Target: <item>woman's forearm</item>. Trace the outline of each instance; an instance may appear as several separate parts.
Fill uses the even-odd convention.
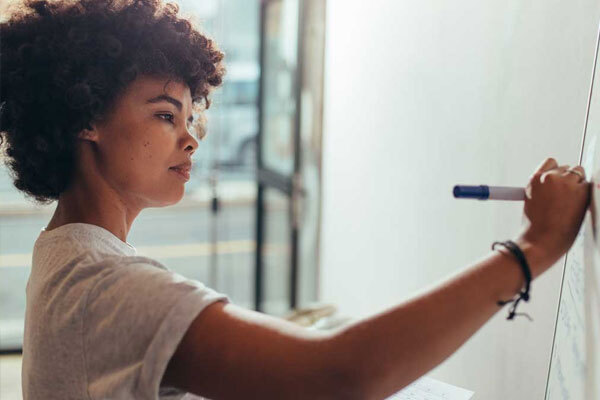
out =
[[[347,376],[352,377],[365,399],[382,399],[396,392],[438,365],[453,353],[498,311],[504,310],[495,302],[512,298],[523,288],[525,280],[517,260],[508,251],[494,251],[473,265],[434,288],[397,306],[346,327],[332,337],[332,352],[337,361],[349,369]],[[528,261],[534,279],[550,267],[556,260],[525,241],[517,241]]]

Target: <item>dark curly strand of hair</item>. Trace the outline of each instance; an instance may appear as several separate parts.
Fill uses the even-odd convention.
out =
[[[178,16],[179,8],[177,4],[164,4],[159,0],[91,0],[67,1],[25,0],[6,22],[0,23],[0,146],[5,145],[6,164],[11,174],[15,187],[39,203],[46,204],[58,199],[60,193],[68,187],[76,167],[76,137],[80,131],[108,114],[117,96],[140,74],[165,77],[185,83],[189,86],[194,106],[210,107],[209,92],[222,83],[224,68],[221,62],[224,56],[212,40],[201,34],[188,20]]]

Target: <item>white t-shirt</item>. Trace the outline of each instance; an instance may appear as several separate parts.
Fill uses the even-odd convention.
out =
[[[116,399],[201,399],[174,388],[159,386],[168,362],[191,323],[204,308],[216,301],[230,302],[228,297],[171,271],[156,260],[136,255],[136,249],[128,243],[122,241],[106,229],[87,223],[70,223],[48,231],[42,230],[34,245],[31,273],[26,288],[27,303],[26,307],[22,370],[22,387],[24,400]]]

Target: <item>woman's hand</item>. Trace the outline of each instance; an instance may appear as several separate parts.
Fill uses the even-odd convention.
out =
[[[590,200],[590,183],[585,180],[585,170],[580,166],[571,168],[567,165],[559,166],[554,158],[547,158],[538,168],[531,177],[526,189],[526,196],[524,208],[524,213],[527,219],[524,229],[518,238],[516,243],[528,243],[535,247],[549,259],[551,265],[559,259],[572,245],[578,233]]]

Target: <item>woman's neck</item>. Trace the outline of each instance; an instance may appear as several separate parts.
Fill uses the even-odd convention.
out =
[[[106,229],[112,233],[121,240],[125,242],[132,223],[140,211],[132,211],[113,193],[90,193],[80,189],[73,188],[62,193],[59,198],[57,206],[53,215],[46,228],[47,231],[54,229],[69,223],[86,223],[96,225]]]

